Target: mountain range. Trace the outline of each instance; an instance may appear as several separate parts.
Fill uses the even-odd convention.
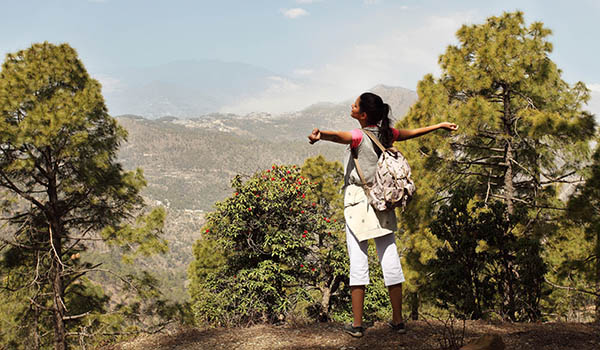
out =
[[[123,115],[116,118],[129,133],[128,142],[121,147],[119,158],[127,169],[142,168],[148,181],[148,186],[144,194],[170,208],[209,211],[215,201],[223,199],[230,191],[229,180],[236,174],[250,174],[275,164],[302,164],[306,158],[322,154],[330,160],[341,160],[345,147],[328,143],[308,144],[307,137],[314,127],[333,130],[348,130],[358,127],[357,122],[349,116],[351,104],[355,98],[339,103],[319,103],[297,112],[278,115],[263,113],[251,113],[243,116],[232,114],[206,114],[196,118],[184,119],[169,116],[153,119],[132,115]],[[379,85],[371,89],[390,104],[396,116],[403,116],[416,98],[415,92],[402,88]]]

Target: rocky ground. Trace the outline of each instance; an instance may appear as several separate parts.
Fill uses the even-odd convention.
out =
[[[500,336],[508,349],[531,350],[564,350],[568,349],[585,350],[600,350],[600,324],[564,323],[518,323],[494,323],[479,321],[469,321],[465,324],[463,337],[463,322],[450,323],[442,321],[413,321],[408,324],[408,333],[403,335],[394,333],[383,323],[378,322],[368,328],[364,337],[357,339],[341,332],[342,324],[326,323],[303,325],[257,325],[245,328],[213,329],[190,328],[174,330],[167,334],[138,337],[132,341],[102,348],[102,350],[148,350],[237,349],[241,350],[270,349],[290,350],[295,349],[343,350],[360,349],[418,349],[429,350],[446,348],[452,340],[468,342],[485,334],[496,334]]]

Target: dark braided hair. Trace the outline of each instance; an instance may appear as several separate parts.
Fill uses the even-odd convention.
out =
[[[363,112],[367,114],[367,121],[368,125],[377,125],[379,128],[380,140],[385,147],[389,147],[392,146],[393,140],[393,134],[390,124],[389,114],[391,110],[390,106],[386,103],[384,103],[380,96],[369,92],[364,92],[359,99],[359,109],[361,113]]]

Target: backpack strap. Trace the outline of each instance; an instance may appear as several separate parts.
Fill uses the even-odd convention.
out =
[[[386,151],[386,149],[382,144],[377,137],[369,131],[363,128],[364,129],[360,129],[378,146],[382,153]]]

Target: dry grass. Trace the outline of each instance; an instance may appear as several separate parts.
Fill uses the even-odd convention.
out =
[[[431,322],[417,321],[408,323],[408,333],[403,335],[392,333],[384,323],[377,323],[367,330],[364,338],[356,339],[341,332],[341,325],[334,323],[322,323],[303,326],[286,326],[258,325],[246,328],[234,328],[202,329],[196,328],[180,329],[167,334],[140,337],[132,341],[101,348],[104,350],[157,350],[236,349],[240,350],[271,349],[287,350],[298,349],[335,349],[339,350],[364,349],[372,350],[379,349],[439,349],[439,338],[443,331],[444,325],[440,322]],[[533,350],[561,350],[565,349],[600,350],[600,324],[564,323],[527,324],[491,323],[480,321],[468,321],[466,325],[465,341],[469,341],[485,334],[497,334],[501,336],[506,345],[506,349]]]

